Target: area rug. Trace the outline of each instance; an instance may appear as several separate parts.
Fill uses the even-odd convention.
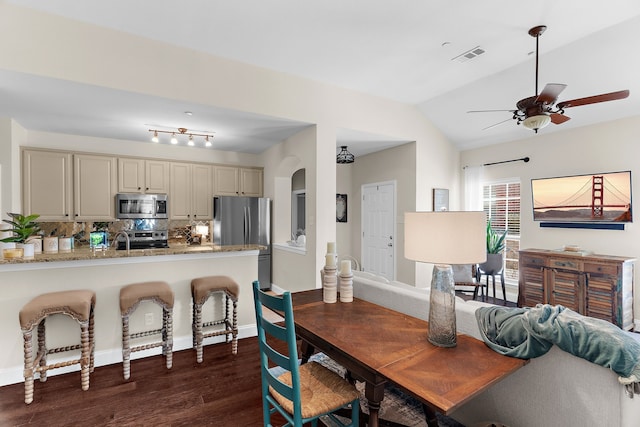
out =
[[[385,394],[379,412],[379,416],[381,420],[380,424],[385,426],[384,421],[408,427],[427,427],[427,425],[421,403],[416,399],[404,393],[400,390],[392,385],[385,386]],[[323,353],[316,353],[310,359],[327,367],[340,375],[344,378],[346,374],[345,369]],[[437,413],[437,419],[440,427],[466,427],[453,419]],[[361,393],[360,403],[361,407],[361,413],[368,414],[368,410],[367,401],[364,395],[365,383],[357,381],[355,386]],[[329,418],[321,420],[327,425],[332,427],[335,425]]]

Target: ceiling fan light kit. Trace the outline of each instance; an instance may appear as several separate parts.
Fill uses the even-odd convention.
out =
[[[565,84],[550,83],[545,86],[541,93],[538,93],[539,43],[539,38],[547,28],[544,24],[529,29],[528,34],[536,39],[535,62],[535,95],[518,101],[515,110],[490,110],[470,111],[468,113],[498,111],[508,111],[513,114],[512,119],[526,128],[537,132],[551,123],[558,125],[571,119],[563,113],[566,108],[622,99],[629,97],[629,90],[624,90],[566,101],[561,102],[554,106],[560,93],[566,88]],[[511,120],[508,119],[482,129],[486,130]]]
[[[539,129],[546,127],[551,121],[551,117],[546,114],[538,114],[540,115],[530,116],[522,120],[522,125],[527,128],[533,130],[536,134]]]

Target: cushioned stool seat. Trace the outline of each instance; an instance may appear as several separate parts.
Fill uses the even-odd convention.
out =
[[[172,350],[173,346],[172,327],[172,319],[174,300],[174,293],[166,282],[156,281],[131,284],[120,289],[120,305],[122,320],[122,329],[123,363],[124,379],[130,379],[130,353],[162,346],[162,353],[165,357],[167,370],[172,368]],[[161,329],[150,330],[129,334],[129,317],[141,303],[146,301],[156,303],[162,308],[163,316]],[[161,340],[130,348],[130,340],[153,335],[161,335]]]
[[[89,387],[89,374],[94,368],[94,311],[96,299],[95,292],[87,290],[74,290],[42,294],[34,298],[23,307],[18,315],[23,335],[24,349],[25,404],[29,404],[33,401],[35,373],[39,373],[40,381],[45,382],[47,378],[47,370],[79,364],[81,372],[81,381],[82,389],[86,391]],[[80,325],[80,344],[50,349],[46,349],[46,333],[45,324],[47,316],[63,314],[75,319]],[[47,354],[61,353],[80,349],[80,358],[47,365]],[[38,344],[35,360],[32,353],[33,330],[37,327]]]
[[[205,338],[225,335],[225,342],[232,341],[232,354],[237,354],[237,306],[239,291],[239,286],[234,280],[226,276],[208,276],[191,280],[191,288],[193,307],[193,317],[192,330],[193,346],[196,350],[197,362],[200,363],[203,361],[203,352],[202,345],[204,337]],[[222,301],[224,312],[221,317],[211,321],[202,323],[202,308],[206,301],[214,294],[218,294],[222,295]],[[229,307],[231,302],[233,306],[232,311],[232,319],[229,318]],[[222,328],[218,327],[222,324]],[[208,329],[204,332],[204,328]]]

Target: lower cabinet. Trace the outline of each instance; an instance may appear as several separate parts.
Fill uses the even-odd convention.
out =
[[[603,255],[585,255],[563,251],[530,249],[520,251],[519,258],[520,273],[518,306],[522,307],[543,304],[562,305],[583,315],[606,320],[626,330],[633,330],[633,296],[634,258]]]

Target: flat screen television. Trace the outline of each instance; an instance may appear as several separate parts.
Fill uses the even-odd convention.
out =
[[[532,179],[531,184],[533,203],[533,221],[576,223],[627,223],[632,222],[632,208],[631,171],[621,171],[604,173]]]

